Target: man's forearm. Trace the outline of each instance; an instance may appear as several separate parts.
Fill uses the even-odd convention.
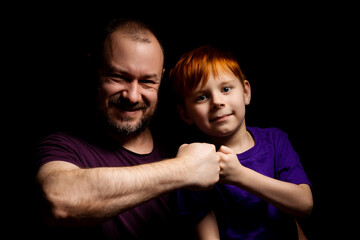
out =
[[[39,172],[38,179],[41,184],[45,196],[51,207],[51,212],[49,220],[55,224],[89,224],[103,221],[116,215],[143,202],[160,195],[168,191],[182,187],[186,185],[186,178],[184,178],[186,171],[181,163],[173,159],[150,164],[139,165],[131,167],[82,169],[76,168],[72,164],[64,162],[51,162],[43,166],[43,169]]]
[[[101,222],[119,214],[124,211],[150,199],[172,190],[185,187],[195,189],[207,189],[215,184],[219,179],[219,158],[214,145],[203,143],[195,143],[191,144],[185,144],[180,147],[176,158],[153,163],[127,167],[115,167],[103,168],[81,169],[70,163],[62,161],[56,161],[47,163],[40,168],[36,178],[48,203],[49,223],[58,224],[88,224]]]

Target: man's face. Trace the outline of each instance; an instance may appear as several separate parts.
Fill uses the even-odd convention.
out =
[[[113,33],[108,43],[105,47],[105,52],[104,57],[105,63],[103,68],[99,71],[100,81],[99,92],[98,96],[99,106],[105,115],[110,126],[119,133],[127,135],[137,134],[145,130],[156,109],[158,98],[158,92],[163,72],[163,54],[160,46],[155,37],[149,36],[150,42],[133,41],[121,32],[118,31]]]

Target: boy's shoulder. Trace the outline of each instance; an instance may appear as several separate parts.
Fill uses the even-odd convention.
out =
[[[269,127],[265,128],[255,127],[247,127],[248,130],[252,135],[255,140],[255,142],[258,142],[258,145],[264,146],[269,144],[274,146],[277,148],[288,144],[289,140],[288,134],[284,131],[276,127]]]
[[[284,150],[282,149],[287,149],[291,144],[287,133],[284,131],[276,127],[269,127],[265,128],[255,127],[247,127],[248,131],[251,133],[254,138],[256,145],[255,145],[259,150],[259,148],[266,149],[273,149],[277,152],[281,152]]]
[[[282,137],[287,137],[287,133],[280,129],[276,127],[269,127],[265,128],[255,127],[247,127],[248,130],[254,135],[254,134],[259,135],[265,136]]]

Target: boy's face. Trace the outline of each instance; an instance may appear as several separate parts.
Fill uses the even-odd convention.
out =
[[[199,86],[184,100],[185,104],[185,108],[180,108],[180,114],[184,121],[189,124],[195,124],[202,132],[211,137],[226,137],[236,133],[241,129],[245,128],[245,106],[250,103],[251,93],[249,82],[245,80],[243,88],[243,86],[238,78],[232,73],[228,71],[223,71],[215,78],[211,74],[208,81],[204,87]]]

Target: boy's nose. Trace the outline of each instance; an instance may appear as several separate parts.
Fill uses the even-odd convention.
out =
[[[212,106],[212,110],[217,110],[222,108],[225,107],[225,104],[221,103],[214,103]]]
[[[212,107],[211,106],[212,110],[215,110],[225,107],[225,103],[223,101],[221,97],[217,96],[213,96]]]

